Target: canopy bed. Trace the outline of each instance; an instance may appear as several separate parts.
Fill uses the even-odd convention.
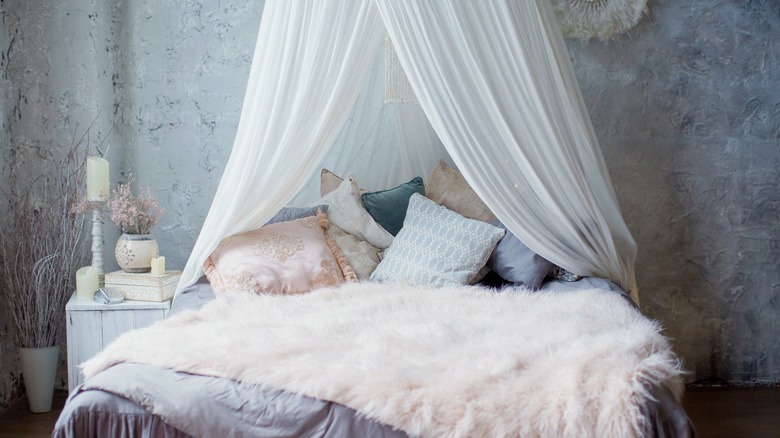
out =
[[[656,323],[640,315],[634,271],[635,244],[624,223],[552,9],[548,1],[428,2],[314,0],[266,3],[234,147],[212,205],[186,267],[169,318],[149,328],[125,334],[84,365],[87,381],[72,394],[55,428],[55,436],[155,434],[165,436],[689,436],[693,428],[678,403],[682,387],[680,364]],[[385,48],[387,35],[420,105],[403,104],[381,109],[396,130],[393,148],[379,147],[382,138],[356,143],[350,137],[365,114],[377,113],[371,91],[378,84],[377,53]],[[318,180],[322,197],[305,209],[288,207],[305,199],[307,184]],[[573,282],[544,279],[552,271],[583,278]]]

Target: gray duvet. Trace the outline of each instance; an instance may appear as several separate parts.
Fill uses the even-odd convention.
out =
[[[351,409],[335,403],[314,399],[285,391],[242,384],[233,380],[188,374],[142,364],[121,364],[104,371],[86,382],[71,394],[56,424],[52,437],[176,437],[183,436],[223,437],[407,437],[405,433],[370,419]],[[642,411],[647,419],[645,437],[695,437],[694,428],[680,405],[669,392],[661,388],[653,388],[655,399],[647,401]],[[197,308],[215,297],[209,284],[202,281],[181,292],[174,302],[169,316],[188,308]],[[625,293],[612,283],[601,279],[585,278],[574,283],[548,282],[542,290],[575,291],[579,289],[597,287]]]

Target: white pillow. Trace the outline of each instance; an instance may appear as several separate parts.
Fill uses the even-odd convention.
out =
[[[325,204],[329,205],[327,213],[330,222],[348,233],[352,234],[380,249],[386,249],[393,242],[393,236],[383,228],[375,221],[364,207],[360,198],[360,190],[354,175],[350,174],[339,186],[336,190],[326,195],[313,205]]]
[[[437,287],[466,285],[484,265],[498,242],[505,234],[504,230],[483,222],[466,218],[416,193],[410,199],[403,226],[391,245],[384,253],[384,257],[370,277],[371,280],[383,282],[397,282],[423,286],[433,286]]]

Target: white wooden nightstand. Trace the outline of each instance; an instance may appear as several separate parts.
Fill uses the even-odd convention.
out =
[[[79,371],[78,365],[89,359],[99,352],[113,340],[123,333],[136,328],[146,327],[164,318],[170,308],[171,300],[161,302],[127,301],[117,304],[104,305],[90,300],[78,300],[74,292],[66,307],[68,376],[68,387],[70,391],[83,382],[83,377]]]

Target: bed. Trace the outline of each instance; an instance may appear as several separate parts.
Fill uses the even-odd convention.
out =
[[[124,334],[85,365],[86,381],[72,392],[53,431],[53,437],[129,436],[300,436],[345,437],[464,436],[608,436],[695,437],[694,428],[678,402],[683,371],[657,324],[643,317],[624,290],[606,279],[575,276],[537,256],[492,217],[473,192],[449,198],[433,185],[423,186],[421,178],[379,193],[378,202],[360,188],[352,175],[343,180],[323,171],[323,198],[313,208],[283,209],[262,228],[224,240],[204,264],[205,277],[178,294],[166,319],[151,327]],[[437,182],[444,173],[463,178],[440,163],[428,180]],[[443,180],[441,188],[459,185]],[[470,219],[454,211],[482,217]]]
[[[294,436],[343,437],[406,437],[406,433],[372,420],[349,408],[336,403],[302,396],[287,391],[243,386],[232,380],[187,374],[147,365],[127,364],[114,367],[90,380],[71,394],[56,424],[52,437],[144,436],[167,437],[202,436],[247,436],[270,437]],[[643,437],[695,437],[695,429],[680,404],[666,388],[656,387],[652,389],[653,395],[642,408],[642,414],[647,420]],[[145,393],[151,391],[156,404],[177,406],[179,411],[203,413],[201,415],[162,418],[150,412],[139,404],[101,388],[105,382],[132,382]],[[214,299],[213,291],[205,278],[181,293],[168,316],[172,316],[184,310],[197,308]],[[604,288],[623,295],[619,288],[606,280],[587,277],[575,282],[549,281],[540,291],[566,291],[571,293],[592,287]]]
[[[147,328],[125,333],[84,365],[85,382],[71,394],[53,436],[479,436],[691,436],[694,430],[678,402],[682,389],[682,367],[657,324],[643,316],[620,289],[604,280],[578,278],[570,271],[611,279],[639,302],[634,269],[636,246],[622,216],[550,2],[412,2],[319,0],[306,2],[269,2],[264,9],[244,105],[231,156],[209,212],[181,277],[186,286],[205,273],[209,280],[179,293],[169,317]],[[468,178],[440,162],[424,186],[420,177],[392,189],[364,193],[351,174],[320,200],[329,210],[256,227],[293,199],[336,141],[370,73],[371,61],[382,47],[396,49],[421,105],[395,121],[410,138],[398,140],[396,164],[373,153],[366,167],[354,160],[369,142],[346,140],[356,148],[342,166],[360,168],[369,185],[390,182],[377,174],[422,175],[441,145]],[[513,284],[497,289],[476,285],[488,269]],[[518,236],[550,261],[539,259]],[[554,281],[542,281],[549,271],[556,273]]]

